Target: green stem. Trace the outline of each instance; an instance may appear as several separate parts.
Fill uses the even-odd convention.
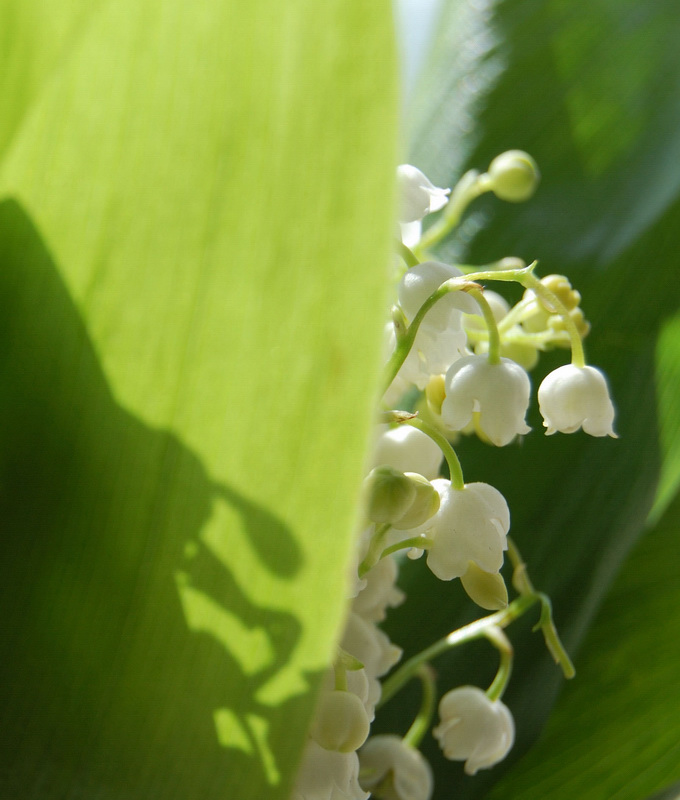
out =
[[[514,654],[512,645],[507,637],[501,629],[497,627],[490,627],[485,634],[487,639],[498,649],[500,657],[500,662],[498,670],[493,682],[486,692],[487,697],[492,701],[500,699],[509,681],[512,669],[513,657]]]
[[[480,307],[488,330],[489,343],[488,358],[488,363],[494,365],[501,363],[500,356],[500,337],[498,327],[490,305],[483,294],[483,290],[479,289],[471,289],[467,291],[476,301]]]
[[[509,282],[516,282],[523,283],[523,278],[527,275],[531,275],[537,265],[536,261],[531,264],[522,268],[506,270],[483,270],[469,273],[465,277],[468,281],[472,281],[476,282],[484,280],[491,280]]]
[[[413,346],[420,325],[426,314],[437,301],[451,292],[470,288],[470,281],[466,278],[452,278],[445,282],[434,292],[428,298],[420,308],[403,336],[397,336],[395,349],[387,363],[385,370],[385,380],[383,393],[387,390],[396,376]]]
[[[435,708],[436,692],[435,673],[429,664],[422,664],[418,670],[416,675],[421,679],[422,693],[421,706],[417,716],[407,732],[403,738],[404,743],[414,748],[418,748],[423,737],[430,727]]]
[[[368,571],[380,560],[384,545],[384,540],[388,531],[391,527],[390,523],[383,523],[381,526],[377,527],[371,538],[367,554],[358,567],[358,574],[359,578],[363,578]]]
[[[407,424],[420,430],[427,435],[440,447],[447,462],[449,469],[451,485],[454,489],[461,490],[465,488],[465,486],[461,464],[453,448],[447,438],[436,428],[415,415],[405,420],[400,424]]]
[[[490,189],[486,174],[481,175],[476,171],[472,170],[464,174],[454,189],[441,217],[425,232],[414,249],[417,256],[422,257],[427,250],[442,241],[458,224],[464,212],[470,203],[479,196]]]
[[[409,268],[417,265],[420,263],[418,259],[411,249],[409,248],[399,240],[397,240],[396,247],[398,253]]]
[[[511,602],[506,608],[491,615],[484,617],[450,633],[407,661],[391,676],[384,682],[379,707],[389,701],[407,683],[416,675],[421,665],[432,660],[443,653],[464,643],[486,637],[488,629],[492,627],[503,628],[522,616],[530,608],[539,601],[539,597],[535,595],[523,595]]]
[[[423,536],[417,536],[402,540],[394,544],[383,550],[380,556],[380,560],[400,550],[415,548],[425,550],[429,549],[433,545],[434,541],[433,539]]]
[[[515,306],[514,305],[498,324],[501,332],[505,331],[522,321],[523,315],[527,308],[531,306],[534,301],[532,297],[524,297]]]
[[[503,331],[504,326],[498,323],[499,334],[506,334],[502,336],[504,343],[526,344],[540,350],[547,350],[549,346],[563,344],[570,346],[572,340],[566,331],[558,331],[548,330],[535,333],[529,333],[517,328]],[[466,327],[465,332],[468,339],[472,343],[489,341],[488,331]]]
[[[339,659],[334,665],[334,689],[337,691],[347,691],[348,686],[347,684],[346,667]]]
[[[517,547],[512,538],[508,536],[508,555],[514,569],[512,580],[514,588],[523,596],[536,598],[541,604],[541,616],[534,630],[540,629],[544,637],[546,646],[555,661],[562,669],[565,678],[570,679],[575,676],[575,668],[565,648],[560,639],[552,617],[552,606],[549,597],[543,593],[536,591],[529,577],[525,564]]]
[[[584,349],[582,339],[574,322],[568,310],[557,296],[549,289],[532,273],[527,273],[521,280],[522,285],[531,290],[547,305],[549,310],[554,309],[562,318],[571,340],[572,354],[572,364],[577,367],[582,368],[586,365]]]

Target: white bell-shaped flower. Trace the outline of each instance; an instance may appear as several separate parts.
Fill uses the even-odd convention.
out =
[[[502,760],[510,750],[514,741],[514,721],[508,708],[499,700],[491,701],[481,689],[471,686],[464,686],[450,691],[443,696],[439,705],[440,724],[433,731],[447,759],[465,761],[465,774],[473,775],[480,769],[491,767]]]
[[[412,248],[416,246],[420,240],[422,235],[422,224],[421,220],[415,220],[417,221],[406,223],[399,223],[399,231],[401,240],[404,245],[409,248]]]
[[[448,201],[450,189],[437,187],[415,166],[404,164],[397,167],[397,181],[400,198],[399,222],[404,223],[412,223],[420,220],[428,214],[441,209]]]
[[[388,636],[373,623],[362,618],[359,614],[351,612],[348,617],[341,643],[342,648],[360,661],[363,665],[369,678],[375,678],[380,677],[389,671],[401,658],[402,649],[391,643]]]
[[[548,374],[540,385],[538,392],[539,408],[543,417],[547,436],[558,432],[571,433],[582,427],[586,433],[597,437],[608,436],[617,438],[613,428],[615,410],[610,397],[606,379],[601,371],[591,366],[579,367],[569,363]]]
[[[449,368],[445,378],[445,396],[441,409],[443,423],[454,430],[461,430],[469,424],[475,412],[479,412],[479,427],[494,445],[503,446],[512,441],[516,436],[528,433],[530,429],[525,420],[530,398],[531,385],[526,371],[515,362],[506,358],[501,358],[499,363],[490,363],[486,356],[471,355],[460,359]]]
[[[403,602],[405,595],[396,585],[398,570],[396,561],[392,558],[387,557],[378,561],[365,575],[366,585],[355,598],[352,604],[352,610],[367,621],[378,622],[385,619],[387,607],[397,607]]]
[[[441,262],[433,261],[426,261],[408,269],[401,280],[398,289],[399,304],[410,323],[427,299],[444,283],[449,279],[461,277],[463,274],[459,269]],[[440,332],[450,328],[462,331],[462,313],[474,314],[477,308],[476,301],[463,291],[453,291],[439,299],[426,314],[419,330],[428,329]]]
[[[412,472],[420,474],[429,480],[438,476],[443,457],[442,452],[437,444],[427,435],[409,425],[405,424],[391,429],[386,425],[377,426],[379,433],[374,447],[373,464],[377,466],[386,465],[402,472]]]
[[[360,783],[362,788],[372,792],[372,796],[380,800],[429,800],[432,794],[433,782],[432,772],[429,764],[420,751],[406,744],[400,737],[393,735],[379,735],[369,738],[359,753],[360,767]]]
[[[469,568],[469,562],[473,562],[485,572],[494,573],[499,571],[503,563],[504,552],[507,548],[507,535],[510,525],[510,517],[508,505],[501,493],[486,483],[469,483],[462,489],[454,489],[448,480],[439,479],[432,482],[440,496],[440,507],[436,514],[424,525],[408,533],[415,536],[424,533],[434,541],[427,551],[427,564],[435,576],[442,580],[450,580],[463,576]]]
[[[368,800],[370,795],[361,788],[358,781],[359,769],[359,761],[356,752],[345,753],[324,749],[310,738],[307,744],[292,794],[291,800]]]
[[[443,330],[437,330],[421,324],[410,350],[385,397],[385,402],[392,406],[403,394],[411,383],[423,390],[434,375],[444,374],[456,360],[469,353],[467,346],[467,337],[460,324],[461,315],[451,315],[452,325]],[[396,340],[391,322],[388,329],[389,353],[393,352]]]

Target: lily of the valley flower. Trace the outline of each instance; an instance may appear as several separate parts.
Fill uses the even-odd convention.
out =
[[[483,433],[497,446],[504,446],[514,439],[516,435],[523,435],[531,431],[524,420],[529,404],[531,385],[526,371],[515,362],[506,358],[501,358],[499,363],[490,363],[486,356],[471,355],[460,359],[452,364],[445,377],[445,396],[441,409],[442,421],[453,430],[461,430],[469,424],[475,412],[480,412],[479,425]]]
[[[360,764],[360,773],[359,780],[362,788],[370,791],[376,800],[429,800],[432,793],[433,779],[430,765],[418,750],[406,744],[400,737],[393,735],[378,735],[368,739],[359,754]]]
[[[425,261],[409,269],[402,278],[398,288],[399,304],[410,323],[427,299],[447,280],[460,277],[464,274],[457,268],[439,261]],[[421,325],[421,329],[430,329],[434,332],[441,332],[449,328],[462,329],[462,313],[475,313],[477,307],[473,299],[464,292],[456,291],[448,294],[438,300],[427,313]]]
[[[433,541],[427,551],[427,565],[437,578],[444,580],[450,580],[461,577],[468,571],[470,562],[474,562],[481,570],[490,573],[498,573],[503,563],[504,552],[507,548],[507,535],[510,525],[510,515],[506,501],[498,490],[486,483],[469,483],[462,489],[454,489],[446,478],[432,481],[440,497],[440,506],[437,512],[427,523],[409,532],[401,532],[403,536],[415,536],[423,534]]]
[[[450,691],[444,695],[439,704],[439,711],[441,722],[433,731],[447,759],[465,761],[465,773],[472,776],[480,769],[492,767],[506,756],[512,746],[514,739],[514,721],[508,708],[499,700],[491,701],[481,689],[471,686],[464,686]]]
[[[421,220],[428,214],[441,209],[448,201],[450,189],[437,187],[418,169],[412,165],[404,164],[397,167],[397,180],[401,203],[399,215],[399,221],[403,223],[411,223]]]
[[[538,394],[539,407],[544,420],[547,436],[558,432],[571,433],[581,428],[588,434],[598,437],[607,436],[617,438],[613,428],[615,413],[605,377],[601,371],[591,366],[579,367],[569,363],[548,374],[539,387]]]
[[[359,761],[356,752],[344,753],[324,749],[313,740],[309,739],[298,774],[291,800],[368,800],[370,795],[361,788],[358,781]]]
[[[428,479],[437,478],[443,458],[442,452],[436,443],[428,436],[415,428],[405,425],[390,429],[387,425],[379,426],[379,434],[374,449],[373,463],[377,466],[387,465],[401,472],[413,472],[421,475]]]

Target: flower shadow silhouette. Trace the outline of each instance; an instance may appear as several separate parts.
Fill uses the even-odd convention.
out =
[[[299,623],[289,614],[254,604],[239,588],[225,560],[200,538],[217,502],[228,504],[266,569],[286,581],[295,577],[302,559],[290,530],[269,511],[208,476],[199,459],[173,433],[148,426],[116,403],[82,320],[37,229],[18,203],[9,199],[0,204],[0,513],[3,531],[0,564],[0,629],[5,654],[0,663],[0,796],[7,798],[75,799],[222,798],[225,775],[237,769],[265,787],[279,781],[279,770],[268,749],[267,738],[285,725],[292,699],[266,708],[253,697],[287,659],[299,638]],[[236,733],[225,738],[224,725],[231,722]],[[266,547],[271,538],[278,542],[275,553]]]

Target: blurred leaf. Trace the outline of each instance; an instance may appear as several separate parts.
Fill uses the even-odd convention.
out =
[[[0,783],[2,798],[100,798],[286,798],[304,738],[314,685],[328,659],[342,614],[344,577],[376,378],[391,214],[396,112],[389,5],[356,2],[200,2],[4,3],[7,19],[3,105],[8,121],[0,173],[1,498],[5,545],[2,561],[2,638],[10,655],[0,668],[3,741]]]
[[[680,304],[680,289],[673,260],[680,247],[680,107],[677,102],[680,73],[677,50],[680,21],[675,2],[664,0],[641,4],[631,0],[507,0],[447,4],[440,26],[430,69],[410,118],[415,120],[412,161],[438,185],[452,185],[466,168],[485,169],[495,155],[512,147],[528,150],[539,163],[544,179],[535,197],[521,206],[507,205],[488,195],[474,204],[457,235],[441,247],[441,257],[483,264],[511,254],[540,262],[539,274],[566,273],[583,295],[583,307],[594,328],[587,345],[589,361],[607,372],[618,410],[618,440],[593,440],[581,433],[544,440],[540,417],[534,408],[529,419],[535,431],[520,444],[497,451],[467,438],[459,449],[467,481],[485,480],[503,491],[512,511],[512,530],[537,586],[552,595],[558,627],[575,654],[613,578],[645,525],[662,474],[664,479],[656,514],[678,489],[680,428],[673,396],[680,377],[680,360],[663,344]],[[481,798],[539,734],[563,680],[527,621],[509,630],[517,651],[515,673],[505,697],[517,719],[518,739],[509,761],[469,779],[458,765],[446,763],[431,742],[426,750],[438,773],[436,797]],[[404,585],[411,601],[390,616],[390,632],[410,654],[467,620],[474,613],[458,588],[436,583],[420,565],[404,569]],[[466,682],[482,685],[491,681],[496,664],[490,648],[481,644],[438,661],[441,690]],[[411,700],[404,698],[401,709],[386,707],[385,727],[406,727]],[[563,352],[544,357],[533,379],[536,387],[545,373],[566,360]]]
[[[680,727],[677,710],[680,706],[680,678],[677,667],[680,657],[680,611],[677,600],[677,545],[680,522],[680,499],[676,499],[658,525],[644,536],[623,568],[587,637],[577,661],[578,678],[566,687],[539,745],[490,793],[493,798],[520,797],[524,800],[580,798],[584,800],[643,800],[671,782],[680,780]],[[659,797],[675,798],[679,794],[677,785]]]

